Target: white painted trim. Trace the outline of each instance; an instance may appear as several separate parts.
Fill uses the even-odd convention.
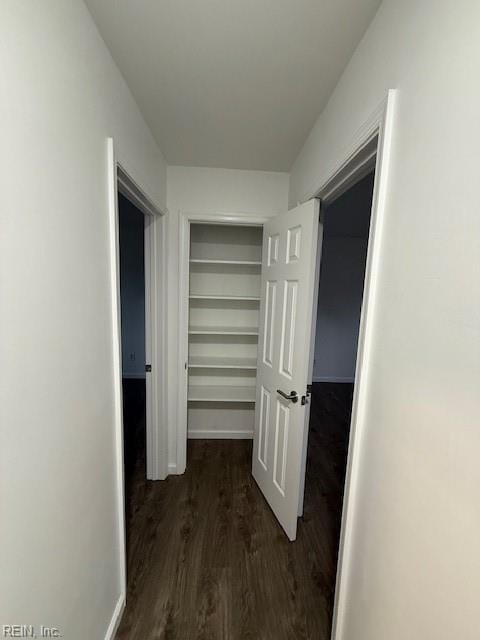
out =
[[[120,162],[117,162],[117,182],[118,190],[137,208],[145,215],[155,216],[158,215],[163,215],[165,212],[155,205],[149,197],[143,190],[134,180],[123,167]]]
[[[253,439],[253,431],[234,431],[224,430],[220,431],[212,430],[201,430],[196,431],[189,431],[187,435],[188,439]]]
[[[360,322],[350,434],[338,562],[332,632],[332,640],[342,640],[347,602],[347,589],[352,562],[353,542],[353,532],[357,502],[362,441],[365,428],[365,418],[374,328],[373,328],[380,267],[382,232],[385,215],[388,172],[390,163],[396,91],[391,89],[385,98],[364,124],[360,127],[343,154],[324,175],[314,195],[332,194],[335,190],[335,178],[353,168],[357,154],[361,154],[374,137],[378,135],[373,198],[365,277],[365,283]]]
[[[147,478],[153,480],[165,479],[168,474],[167,451],[168,436],[167,403],[167,374],[168,368],[166,342],[167,310],[166,249],[166,230],[165,215],[158,214],[145,216],[145,271],[146,363],[151,365],[151,372],[146,374],[147,420]]]
[[[332,185],[328,185],[323,192],[322,203],[326,205],[337,199],[357,182],[359,181],[375,169],[378,139],[378,132],[368,133],[365,143],[352,158],[347,160],[344,164],[338,171]]]
[[[218,211],[213,213],[204,213],[195,211],[182,210],[178,212],[180,216],[187,219],[192,222],[208,224],[215,224],[255,226],[262,226],[273,216],[264,216],[255,214],[236,212],[235,213]]]
[[[379,135],[380,127],[385,115],[388,106],[394,98],[393,97],[395,90],[389,90],[386,96],[380,102],[367,119],[359,128],[352,137],[347,145],[331,165],[324,170],[314,188],[306,191],[303,195],[301,201],[306,201],[314,197],[320,197],[323,201],[327,200],[330,201],[337,196],[337,188],[341,188],[343,185],[344,174],[348,172],[347,168],[350,167],[350,172],[352,171],[351,164],[357,164],[359,158],[363,167],[363,153],[369,146],[374,138]],[[357,166],[357,171],[361,168]]]
[[[146,363],[151,364],[151,374],[144,376],[146,380],[146,458],[147,478],[152,480],[165,479],[168,474],[167,452],[168,446],[167,395],[167,375],[168,368],[167,355],[167,267],[166,244],[166,220],[168,213],[156,206],[149,197],[117,161],[117,189],[144,214],[145,218],[145,343],[145,353]]]
[[[356,379],[353,377],[348,377],[328,376],[313,376],[312,381],[315,382],[341,383],[353,383]]]
[[[174,463],[168,463],[168,473],[172,475],[177,475],[177,465]]]
[[[113,138],[107,138],[107,167],[110,257],[111,301],[113,384],[114,402],[114,424],[116,472],[116,493],[118,528],[118,539],[120,586],[120,600],[125,601],[126,595],[126,552],[124,490],[123,428],[122,375],[121,333],[120,292],[119,263],[119,240],[117,190],[117,164],[115,158]]]
[[[199,213],[184,211],[179,211],[179,279],[178,283],[179,297],[178,317],[179,321],[178,355],[177,408],[176,447],[176,474],[184,474],[186,467],[187,414],[188,370],[185,366],[188,360],[188,326],[189,292],[189,271],[190,223],[195,222],[200,223],[244,225],[249,226],[262,226],[268,221],[269,217],[238,213],[233,213],[220,212],[212,214]]]
[[[118,599],[116,604],[108,627],[105,636],[105,640],[114,640],[125,608],[125,598],[123,594],[121,594]]]

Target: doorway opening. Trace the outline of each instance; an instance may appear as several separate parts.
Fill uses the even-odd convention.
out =
[[[312,518],[329,525],[324,528],[324,578],[327,582],[329,629],[332,622],[346,472],[360,324],[364,289],[375,171],[371,171],[322,209],[323,233],[318,288],[318,296],[307,457],[304,514],[307,520]]]
[[[119,229],[120,284],[122,363],[124,458],[127,508],[129,491],[134,473],[146,477],[146,429],[145,318],[145,227],[144,214],[119,192],[118,197]]]
[[[181,337],[178,405],[177,472],[184,472],[187,465],[187,441],[190,459],[201,445],[193,440],[212,441],[209,445],[214,450],[216,446],[213,440],[249,440],[253,438],[255,407],[263,230],[264,217],[217,215],[213,217],[183,213],[180,222],[181,247],[180,262],[181,272],[180,277],[181,289],[179,315]],[[237,443],[233,448],[242,449],[242,443]]]
[[[188,360],[188,397],[187,433],[188,439],[251,439],[253,435],[261,270],[262,230],[260,226],[242,226],[193,223],[190,228]]]

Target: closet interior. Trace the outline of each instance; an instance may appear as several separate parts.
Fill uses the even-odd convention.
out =
[[[188,438],[253,438],[260,295],[263,227],[259,226],[247,226],[223,224],[192,223],[190,229],[189,282],[188,389]]]

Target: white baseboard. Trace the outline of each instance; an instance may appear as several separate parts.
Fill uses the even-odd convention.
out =
[[[195,431],[188,431],[187,437],[190,439],[253,439],[253,431],[240,431],[218,430],[197,430]]]
[[[343,383],[353,383],[354,381],[354,377],[348,377],[326,376],[313,376],[312,381],[315,382],[320,382]]]
[[[105,636],[105,640],[114,640],[116,634],[125,608],[125,596],[122,592],[120,595],[113,612],[112,617],[106,632]]]

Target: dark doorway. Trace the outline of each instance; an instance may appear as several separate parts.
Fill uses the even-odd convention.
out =
[[[320,273],[310,423],[305,496],[305,515],[308,516],[311,504],[322,511],[322,522],[326,523],[324,534],[325,553],[324,578],[327,584],[330,625],[332,620],[345,479],[360,319],[362,305],[374,181],[373,171],[356,183],[324,209],[324,226]]]
[[[144,478],[146,473],[146,398],[145,375],[145,295],[144,214],[120,193],[118,202],[119,214],[120,278],[122,357],[123,414],[124,432],[125,493],[128,512],[129,498],[132,489],[131,485],[135,470],[139,467]]]

